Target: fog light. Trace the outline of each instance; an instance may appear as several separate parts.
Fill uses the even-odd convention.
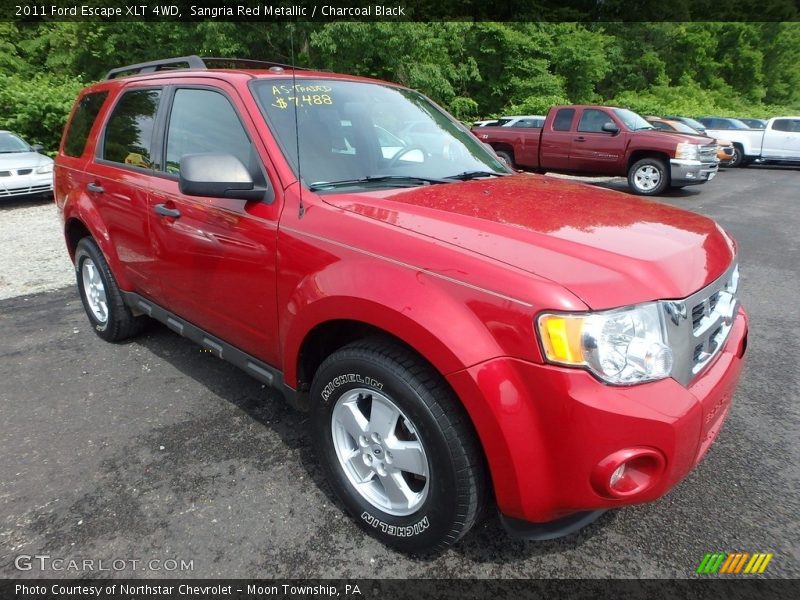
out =
[[[627,464],[623,463],[612,473],[609,484],[611,488],[614,488],[618,483],[625,473],[626,465]]]
[[[591,478],[594,489],[601,495],[605,497],[622,499],[631,497],[647,491],[655,485],[663,473],[665,462],[662,454],[653,448],[629,448],[614,453],[608,456],[595,467]]]

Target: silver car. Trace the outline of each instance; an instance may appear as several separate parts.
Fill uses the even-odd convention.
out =
[[[18,198],[31,197],[52,196],[53,190],[53,160],[39,152],[41,146],[32,146],[11,132],[0,130],[0,199],[11,197]]]

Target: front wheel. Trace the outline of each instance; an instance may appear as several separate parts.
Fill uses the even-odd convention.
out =
[[[335,493],[361,527],[387,545],[412,553],[439,550],[461,538],[476,522],[484,502],[486,487],[482,455],[473,430],[463,409],[439,374],[408,349],[387,341],[373,339],[348,345],[328,357],[319,368],[312,383],[312,424],[317,455]]]
[[[501,150],[494,151],[498,157],[507,164],[508,168],[514,169],[516,168],[512,154],[510,152]]]
[[[663,192],[669,185],[669,175],[666,165],[662,159],[647,157],[638,161],[631,166],[628,172],[628,183],[635,194],[648,196],[657,195]]]
[[[729,160],[725,164],[726,167],[735,168],[742,166],[744,166],[744,155],[743,150],[739,145],[734,145],[733,150],[733,154]]]

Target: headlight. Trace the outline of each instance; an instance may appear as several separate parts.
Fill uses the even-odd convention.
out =
[[[53,163],[48,163],[37,168],[35,171],[38,174],[43,174],[52,173],[53,171]]]
[[[546,358],[549,362],[562,365],[587,368],[600,379],[612,384],[632,384],[670,377],[673,364],[673,352],[667,345],[661,314],[656,303],[649,303],[627,308],[593,313],[550,313],[539,315],[538,328]]]
[[[676,145],[676,153],[675,155],[676,159],[689,160],[696,160],[698,156],[698,146],[695,144],[684,142],[682,142]]]

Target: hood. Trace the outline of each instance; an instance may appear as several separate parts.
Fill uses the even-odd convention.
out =
[[[53,160],[46,156],[35,152],[15,152],[13,153],[0,153],[0,170],[28,168],[36,168],[53,162]]]
[[[563,285],[594,309],[609,308],[651,300],[686,297],[719,277],[730,264],[734,253],[733,243],[714,221],[700,215],[622,193],[546,176],[521,174],[504,177],[396,190],[324,195],[322,200],[337,207],[459,247],[524,270]]]
[[[715,142],[714,138],[708,136],[703,134],[692,134],[656,129],[651,130],[639,130],[635,132],[636,136],[640,136],[645,139],[652,138],[663,141],[666,138],[672,138],[676,143],[685,142],[701,145],[707,145]]]

